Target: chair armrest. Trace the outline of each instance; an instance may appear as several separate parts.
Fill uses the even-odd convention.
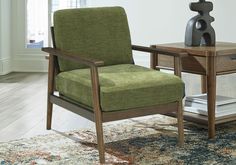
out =
[[[68,52],[62,51],[58,49],[49,47],[44,47],[46,48],[42,48],[42,51],[49,53],[51,55],[66,59],[66,60],[75,61],[79,63],[87,65],[91,67],[92,66],[100,66],[104,65],[104,62],[102,61],[88,58],[82,57],[79,56]]]
[[[50,54],[49,58],[49,81],[51,85],[50,87],[51,91],[52,92],[48,94],[52,94],[53,93],[54,83],[54,61],[50,59],[51,58],[53,59],[54,55],[55,56],[66,59],[67,60],[75,61],[79,63],[87,65],[90,67],[90,71],[92,86],[93,102],[94,110],[96,115],[100,115],[101,111],[99,107],[100,107],[100,97],[99,92],[100,88],[98,72],[98,67],[96,66],[100,66],[104,65],[104,62],[98,60],[81,57],[78,56],[74,54],[59,50],[59,49],[48,47],[45,48],[42,48],[42,51],[46,52]]]
[[[181,58],[187,56],[188,56],[188,54],[184,52],[177,53],[165,50],[159,49],[160,48],[149,47],[134,45],[132,45],[132,49],[138,51],[148,52],[153,53],[164,54],[162,55],[181,57]]]
[[[146,47],[142,46],[132,45],[132,49],[135,50],[140,51],[160,54],[174,57],[174,74],[180,77],[181,77],[182,65],[182,57],[184,57],[188,56],[188,53],[184,52],[178,52],[180,53],[168,51],[167,50],[163,50],[159,48],[151,47]],[[157,66],[152,66],[155,67]],[[152,63],[151,65],[153,65]]]

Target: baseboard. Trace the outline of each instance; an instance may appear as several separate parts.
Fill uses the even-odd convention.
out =
[[[48,60],[45,59],[45,56],[38,56],[34,57],[30,56],[22,56],[19,58],[14,58],[13,61],[13,71],[16,72],[47,72],[48,70]]]
[[[0,75],[4,75],[9,73],[12,72],[12,66],[11,59],[0,59]]]

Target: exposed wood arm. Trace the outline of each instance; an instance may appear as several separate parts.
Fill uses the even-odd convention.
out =
[[[97,116],[101,115],[100,102],[99,92],[100,90],[99,80],[98,71],[97,67],[100,66],[104,65],[104,62],[102,61],[86,58],[77,56],[77,55],[63,51],[53,48],[49,47],[47,48],[42,48],[42,51],[46,52],[50,54],[49,61],[53,59],[53,57],[57,56],[58,57],[63,58],[67,60],[79,62],[79,63],[87,65],[90,67],[90,72],[92,85],[93,95],[93,101],[94,111],[96,115]],[[49,68],[49,72],[52,73],[53,73],[53,69],[52,66]],[[54,76],[52,74],[49,76],[53,77],[51,81],[53,82]]]
[[[174,74],[180,77],[181,77],[182,65],[182,60],[180,60],[184,57],[188,56],[188,54],[184,52],[182,52],[178,53],[165,50],[162,50],[158,48],[153,47],[155,46],[148,47],[133,45],[132,44],[132,49],[134,50],[146,52],[150,52],[150,53],[154,54],[152,57],[153,59],[151,60],[153,64],[151,64],[151,68],[155,68],[157,64],[156,62],[157,58],[155,55],[155,54],[163,54],[161,55],[173,56],[174,58]]]
[[[188,56],[188,54],[183,52],[177,53],[165,50],[159,49],[160,48],[149,47],[134,45],[132,45],[132,49],[138,51],[148,52],[152,53],[156,53],[165,55],[170,56],[174,56],[175,58],[175,56],[183,58],[182,57]]]
[[[79,56],[68,52],[62,51],[58,49],[49,47],[45,48],[42,48],[42,51],[49,53],[51,55],[66,59],[66,60],[75,61],[79,63],[87,65],[91,67],[94,66],[100,66],[104,65],[104,62],[102,61],[88,58],[82,57]]]

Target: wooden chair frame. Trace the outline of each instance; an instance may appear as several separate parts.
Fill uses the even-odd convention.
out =
[[[182,146],[184,141],[183,121],[183,117],[182,100],[169,104],[149,107],[136,109],[132,109],[120,111],[109,112],[105,112],[101,110],[99,94],[100,89],[99,82],[98,67],[103,66],[104,62],[99,60],[91,59],[86,58],[54,48],[48,48],[42,48],[43,51],[49,53],[48,83],[48,89],[47,112],[47,129],[51,129],[52,118],[53,104],[56,104],[88,119],[96,123],[96,127],[97,141],[98,145],[99,157],[100,163],[105,163],[105,149],[103,135],[103,128],[102,123],[112,121],[131,118],[136,117],[148,115],[159,114],[166,114],[174,112],[178,113],[177,114],[178,128],[178,141],[180,146]],[[59,72],[59,68],[57,60],[58,57],[68,60],[75,61],[79,63],[87,65],[90,69],[91,79],[92,83],[93,97],[93,111],[87,109],[67,100],[60,96],[57,96],[54,94],[55,90],[55,77]],[[176,53],[164,51],[151,47],[147,47],[132,45],[132,50],[141,51],[145,52],[162,54],[174,57],[174,71],[175,75],[181,76],[181,58],[187,55],[184,53]]]

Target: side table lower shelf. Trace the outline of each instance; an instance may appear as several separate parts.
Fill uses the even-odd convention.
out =
[[[201,115],[194,113],[188,112],[184,112],[184,120],[197,123],[199,124],[208,125],[208,117],[203,115]],[[233,121],[236,120],[236,114],[230,114],[232,115],[222,116],[224,117],[219,117],[215,119],[215,124],[221,124],[227,122]]]
[[[203,125],[208,125],[208,117],[203,115],[201,115],[194,113],[188,112],[184,112],[184,120],[187,121],[192,122]],[[216,118],[215,122],[216,126],[218,124],[227,123],[225,122],[235,121],[236,119],[236,114],[232,114],[232,115],[225,116]],[[166,115],[174,117],[176,117],[176,113],[170,113],[166,114]]]

